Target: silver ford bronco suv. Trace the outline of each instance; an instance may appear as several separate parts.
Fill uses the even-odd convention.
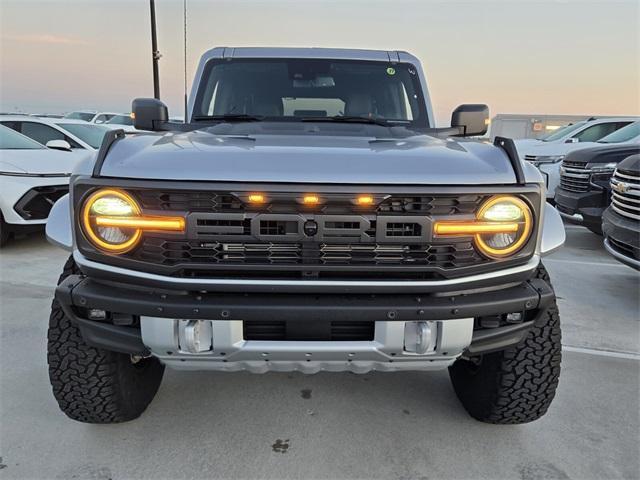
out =
[[[489,121],[486,105],[462,105],[453,112],[450,128],[436,128],[426,81],[419,61],[407,52],[301,48],[215,48],[204,54],[197,69],[184,124],[169,123],[167,108],[159,99],[134,99],[136,134],[114,131],[107,135],[96,157],[83,162],[72,175],[69,194],[54,204],[47,226],[47,238],[71,252],[55,292],[48,333],[48,364],[53,393],[62,411],[73,419],[93,424],[128,421],[140,416],[156,394],[165,369],[267,372],[383,372],[448,369],[455,392],[469,414],[480,421],[510,424],[530,422],[545,414],[554,396],[560,372],[561,334],[555,295],[541,258],[564,243],[564,229],[558,213],[546,203],[543,179],[536,168],[520,161],[512,140],[498,137],[494,143],[462,138],[484,135]]]

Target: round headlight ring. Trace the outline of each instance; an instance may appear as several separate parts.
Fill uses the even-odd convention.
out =
[[[495,248],[487,244],[483,238],[483,234],[476,234],[474,238],[478,249],[485,255],[491,258],[503,258],[514,254],[522,248],[529,239],[533,228],[533,217],[529,206],[526,201],[517,196],[496,196],[492,197],[483,204],[477,214],[478,221],[485,221],[484,216],[489,209],[494,206],[501,203],[507,203],[517,206],[522,213],[522,220],[519,221],[520,227],[516,241],[505,248]]]
[[[128,239],[121,243],[109,243],[99,236],[95,231],[92,222],[92,214],[91,210],[96,201],[109,196],[117,198],[125,202],[131,206],[132,214],[137,216],[141,214],[141,210],[135,199],[125,192],[117,189],[101,189],[91,194],[85,201],[81,215],[82,230],[89,241],[98,248],[108,253],[119,254],[125,253],[134,248],[139,241],[142,235],[142,230],[136,228]]]

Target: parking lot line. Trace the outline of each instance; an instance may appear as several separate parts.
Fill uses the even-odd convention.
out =
[[[625,265],[621,263],[596,262],[592,262],[580,260],[556,259],[552,258],[548,258],[544,259],[544,263],[553,262],[562,263],[577,264],[595,266],[619,267],[624,268],[630,268]]]
[[[569,352],[580,353],[590,355],[608,357],[627,359],[631,360],[640,361],[640,354],[636,353],[615,351],[598,349],[591,348],[579,347],[567,345],[563,345],[561,350]]]

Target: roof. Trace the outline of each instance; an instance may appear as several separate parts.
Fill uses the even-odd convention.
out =
[[[0,115],[0,121],[8,120],[15,121],[25,121],[36,122],[46,124],[88,124],[88,122],[76,119],[60,118],[38,117],[26,115]]]
[[[299,58],[332,59],[341,59],[362,60],[391,62],[406,61],[417,61],[417,58],[407,52],[391,50],[344,49],[338,48],[321,48],[311,47],[307,48],[289,47],[216,47],[206,52],[202,58]]]

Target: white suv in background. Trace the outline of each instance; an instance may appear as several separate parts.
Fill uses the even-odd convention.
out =
[[[0,116],[0,124],[10,128],[50,148],[68,151],[83,157],[93,153],[100,147],[105,133],[114,128],[106,125],[92,125],[80,120],[49,118],[42,118],[23,116]]]
[[[560,163],[569,152],[580,149],[597,146],[599,140],[604,139],[609,135],[639,120],[639,117],[618,117],[614,118],[604,118],[575,123],[566,127],[542,140],[531,142],[516,142],[517,147],[520,158],[533,164],[539,169],[545,178],[547,189],[547,200],[552,201],[554,196],[555,189],[559,183],[559,175]]]
[[[102,124],[108,122],[112,118],[119,114],[111,112],[100,112],[87,110],[85,111],[73,111],[68,113],[63,117],[72,120],[80,120],[91,123]]]

